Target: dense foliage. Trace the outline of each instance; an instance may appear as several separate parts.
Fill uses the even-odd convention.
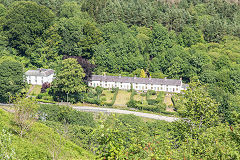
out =
[[[84,83],[83,84],[83,79],[85,76],[83,69],[80,64],[78,64],[77,60],[73,58],[70,58],[63,60],[61,64],[60,69],[56,76],[56,80],[55,78],[52,83],[51,92],[50,92],[54,97],[54,99],[59,101],[59,97],[62,100],[68,101],[73,102],[79,101],[79,100],[81,97],[82,92],[84,92],[86,87]]]
[[[0,98],[0,102],[5,102],[3,103],[9,102],[11,101],[11,97],[13,97],[17,95],[15,94],[20,94],[25,86],[23,79],[23,68],[22,64],[12,59],[6,58],[4,58],[0,60]]]
[[[173,97],[176,109],[180,117],[186,120],[167,127],[167,138],[160,136],[158,132],[162,133],[161,129],[147,129],[149,124],[135,128],[119,118],[112,118],[112,124],[106,119],[98,125],[85,126],[85,121],[75,113],[67,110],[68,114],[61,110],[62,120],[51,118],[46,121],[53,126],[64,121],[71,122],[79,119],[84,124],[74,124],[71,135],[74,140],[81,139],[77,143],[91,150],[102,158],[117,159],[233,159],[239,159],[240,75],[240,5],[232,0],[143,0],[57,0],[31,0],[27,1],[11,0],[0,0],[0,102],[7,102],[11,97],[24,92],[25,85],[22,77],[25,70],[35,68],[53,68],[57,74],[51,88],[37,97],[49,101],[68,101],[72,102],[85,101],[103,105],[101,97],[101,89],[87,89],[84,81],[91,76],[92,72],[99,75],[105,72],[110,75],[114,75],[162,78],[166,77],[176,79],[182,78],[185,83],[191,82],[190,90],[183,95]],[[146,104],[131,99],[128,105],[132,107],[160,112],[164,109],[160,95],[156,100],[149,99],[146,93]],[[162,124],[150,124],[157,127]],[[8,136],[4,131],[1,135]],[[86,123],[90,123],[92,117]],[[135,96],[133,91],[131,97]],[[38,159],[43,157],[33,157]]]
[[[208,116],[212,114],[211,109],[203,109],[200,113],[205,112],[208,121],[201,121],[201,116],[192,114],[194,111],[190,111],[187,109],[182,109],[188,116],[182,115],[183,120],[177,121],[173,123],[169,123],[162,121],[147,120],[147,121],[133,115],[117,115],[95,114],[93,123],[95,125],[90,126],[86,123],[79,123],[71,122],[67,123],[61,119],[66,118],[70,115],[74,116],[77,111],[64,107],[46,105],[41,107],[41,112],[50,113],[44,121],[44,118],[41,122],[57,130],[62,130],[67,137],[78,145],[93,152],[95,154],[101,159],[185,159],[209,159],[238,159],[240,155],[239,152],[239,137],[240,129],[239,124],[230,127],[225,124],[217,123],[215,116]],[[190,92],[185,94],[195,95],[198,100],[202,99],[201,94],[204,92],[201,87],[192,93]],[[193,106],[196,111],[199,110],[199,105],[201,105],[205,102],[192,102],[190,100],[186,107]],[[93,118],[92,114],[78,112],[82,117],[81,119],[83,122]],[[214,103],[212,104],[216,109],[216,104],[210,99],[208,99],[209,104]],[[57,114],[47,111],[53,107]],[[187,102],[192,97],[187,97],[183,99]]]
[[[21,137],[14,131],[15,127],[12,122],[13,116],[9,113],[0,109],[0,158],[3,159],[15,160],[16,159],[49,159],[47,160],[54,159],[94,159],[94,156],[90,153],[86,151],[72,142],[66,139],[66,137],[60,135],[60,132],[54,130],[41,123],[36,122],[28,132],[28,133]]]

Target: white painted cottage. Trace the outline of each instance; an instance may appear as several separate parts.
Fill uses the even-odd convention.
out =
[[[187,84],[183,84],[181,78],[180,80],[176,79],[170,79],[164,78],[166,79],[150,78],[128,77],[116,76],[98,75],[92,75],[90,79],[88,81],[88,86],[95,87],[99,86],[105,88],[118,88],[123,90],[127,90],[131,89],[131,84],[133,88],[133,89],[139,91],[144,91],[151,90],[169,92],[179,93],[183,90],[187,90],[186,89],[188,85]]]
[[[51,83],[53,81],[54,77],[54,70],[50,69],[38,69],[36,70],[27,70],[29,71],[25,72],[26,80],[28,84],[38,85],[42,85],[44,82],[48,82]]]

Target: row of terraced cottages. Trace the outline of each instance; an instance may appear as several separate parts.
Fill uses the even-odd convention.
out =
[[[122,90],[127,90],[131,89],[131,86],[134,90],[141,91],[153,90],[157,91],[172,92],[179,93],[183,90],[187,90],[186,89],[188,85],[184,84],[183,84],[181,79],[168,79],[164,78],[164,79],[153,78],[149,78],[129,77],[116,76],[98,75],[92,75],[90,79],[88,81],[88,86],[95,87],[99,86],[105,88],[117,88],[117,87]]]

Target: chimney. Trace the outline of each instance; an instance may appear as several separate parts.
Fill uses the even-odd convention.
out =
[[[182,81],[182,77],[180,77],[181,82]]]
[[[165,77],[164,80],[167,80],[167,77]]]
[[[106,77],[106,73],[104,71],[103,76],[104,77]]]
[[[134,79],[136,79],[136,75],[134,75]]]
[[[151,76],[149,76],[149,80],[151,80]]]
[[[121,78],[121,74],[119,74],[119,78]]]

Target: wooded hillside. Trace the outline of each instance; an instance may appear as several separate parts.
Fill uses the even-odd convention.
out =
[[[33,0],[26,1],[11,0],[0,0],[0,101],[5,103],[18,94],[25,95],[28,86],[20,80],[26,70],[40,68],[50,68],[55,70],[57,78],[49,89],[45,88],[46,93],[39,96],[45,96],[47,100],[60,100],[74,102],[81,102],[90,97],[92,102],[100,104],[99,93],[86,93],[91,90],[83,83],[92,73],[101,74],[131,76],[145,74],[155,78],[183,79],[184,83],[190,83],[189,89],[185,94],[174,97],[175,107],[180,117],[187,119],[171,128],[171,137],[174,141],[173,146],[164,146],[170,148],[162,151],[160,155],[174,155],[173,159],[184,159],[186,154],[189,159],[216,159],[220,158],[227,159],[239,159],[239,151],[237,147],[239,142],[240,94],[240,7],[238,1],[230,0],[180,0],[176,1],[146,0]],[[138,146],[138,143],[130,149],[132,156],[136,152],[139,159],[147,157],[144,151],[133,150]],[[114,154],[114,159],[120,152],[128,153],[124,148],[125,143],[119,144],[125,140],[120,139],[115,145],[123,147]],[[102,154],[106,148],[98,148],[99,154],[102,158],[111,156],[112,151]],[[118,129],[112,127],[108,134],[114,135],[119,133]],[[229,148],[234,147],[234,152],[224,151],[224,145]],[[169,150],[174,148],[176,152],[180,148],[182,152],[176,155]],[[98,140],[97,145],[107,141],[105,137]],[[217,141],[211,137],[218,137]],[[208,141],[205,147],[204,141]]]

